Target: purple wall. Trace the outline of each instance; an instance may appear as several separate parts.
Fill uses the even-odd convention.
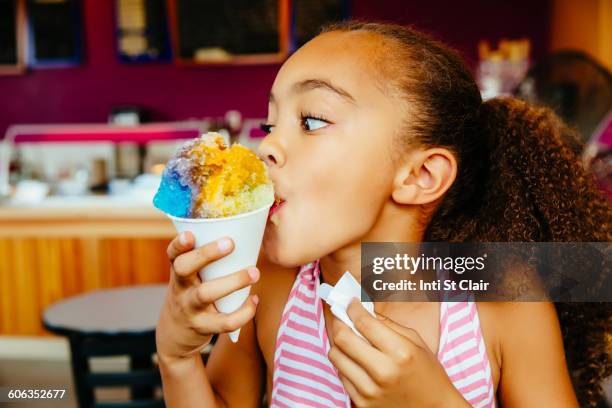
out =
[[[265,116],[267,94],[278,69],[277,65],[229,67],[177,67],[170,64],[123,65],[116,59],[114,37],[113,0],[84,0],[85,62],[82,67],[57,69],[37,69],[18,76],[0,76],[0,137],[4,135],[7,126],[16,123],[44,123],[105,122],[111,106],[121,104],[135,104],[145,106],[152,111],[154,120],[176,120],[207,116],[220,116],[230,109],[237,109],[247,116]],[[440,38],[461,50],[472,64],[476,59],[476,45],[479,39],[484,38],[495,41],[501,37],[516,38],[523,36],[531,37],[534,47],[532,55],[536,57],[547,51],[548,43],[550,1],[518,0],[505,5],[495,1],[452,1],[352,0],[354,18],[382,20],[413,24],[434,33]]]

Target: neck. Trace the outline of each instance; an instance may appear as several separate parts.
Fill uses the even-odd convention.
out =
[[[384,205],[375,224],[367,233],[356,240],[325,256],[321,257],[319,266],[321,273],[321,281],[334,286],[345,272],[349,271],[357,281],[361,281],[361,242],[420,242],[424,233],[423,226],[418,223],[419,209],[412,206],[400,206],[391,201]]]

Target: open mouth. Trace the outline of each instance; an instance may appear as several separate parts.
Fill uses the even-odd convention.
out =
[[[268,216],[268,220],[270,220],[273,214],[277,212],[280,208],[286,201],[283,199],[277,196],[275,196],[275,200],[273,204],[270,208]],[[276,219],[272,220],[276,222]]]

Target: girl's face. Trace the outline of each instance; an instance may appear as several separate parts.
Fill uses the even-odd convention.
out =
[[[277,264],[292,267],[304,264],[348,245],[358,243],[375,227],[385,206],[390,200],[394,171],[392,156],[393,138],[402,121],[402,110],[397,100],[387,94],[377,71],[378,64],[384,63],[381,44],[384,40],[372,34],[355,32],[332,32],[318,36],[300,49],[288,59],[279,71],[271,90],[267,121],[271,131],[259,146],[258,153],[267,163],[277,196],[285,201],[267,224],[263,244],[266,255]]]

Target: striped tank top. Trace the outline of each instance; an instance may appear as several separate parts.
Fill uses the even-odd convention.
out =
[[[352,407],[351,401],[339,378],[337,369],[333,366],[327,357],[330,345],[325,326],[322,301],[318,296],[316,290],[320,280],[319,259],[301,267],[291,290],[281,318],[276,341],[272,390],[269,402],[271,407]],[[492,377],[475,303],[469,295],[457,294],[448,302],[441,302],[440,323],[440,342],[438,358],[455,387],[472,406],[492,408],[496,406]]]

